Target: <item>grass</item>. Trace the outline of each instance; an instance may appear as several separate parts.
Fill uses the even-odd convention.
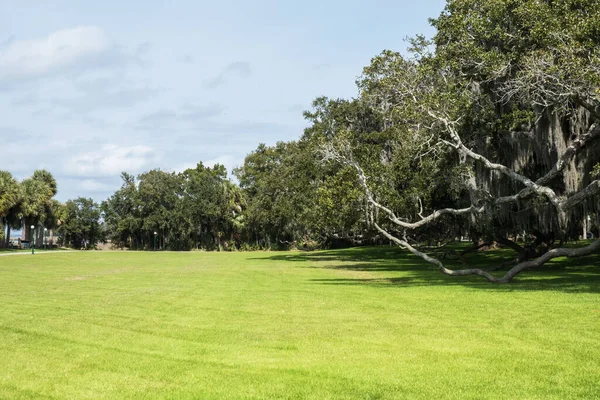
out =
[[[303,253],[185,253],[85,252],[0,258],[0,398],[11,399],[366,399],[495,399],[591,399],[600,397],[600,256],[553,264],[543,270],[527,272],[511,285],[495,286],[474,278],[448,278],[397,249],[384,247]]]
[[[0,248],[0,253],[8,253],[15,252],[32,251],[29,249],[23,249],[5,248]]]
[[[12,248],[0,248],[0,254],[9,253],[27,252],[31,252],[31,248],[20,249]],[[43,246],[39,247],[35,246],[35,252],[57,251],[66,250],[62,248],[52,248],[48,247],[45,250]]]

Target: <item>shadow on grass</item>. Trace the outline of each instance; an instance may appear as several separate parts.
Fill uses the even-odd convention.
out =
[[[312,279],[313,283],[327,285],[366,285],[389,288],[423,286],[462,286],[477,289],[500,291],[517,291],[548,290],[572,293],[600,293],[600,254],[573,259],[555,259],[540,268],[522,271],[510,284],[492,284],[478,276],[454,277],[443,275],[433,266],[406,251],[392,247],[364,247],[349,249],[324,251],[277,254],[259,258],[265,260],[303,263],[302,267],[353,271],[374,272],[374,278],[348,278]],[[513,257],[515,252],[503,249],[476,253],[467,257],[466,261],[470,267],[488,268],[499,265]],[[457,269],[464,268],[458,261],[445,259],[444,261],[449,268]],[[493,272],[498,276],[502,276],[506,269]]]

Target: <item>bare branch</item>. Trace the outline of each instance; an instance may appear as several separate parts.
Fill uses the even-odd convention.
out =
[[[451,276],[478,275],[493,283],[508,283],[518,274],[524,270],[541,266],[552,259],[558,257],[575,257],[584,256],[600,250],[600,240],[596,240],[588,246],[576,249],[562,248],[553,249],[535,259],[517,263],[503,277],[497,277],[485,270],[477,268],[471,268],[456,270],[449,269],[438,259],[420,251],[407,242],[406,235],[406,229],[415,229],[425,225],[444,215],[462,215],[485,212],[485,206],[478,207],[473,204],[469,208],[457,209],[448,208],[435,211],[426,217],[422,217],[422,204],[419,198],[421,220],[416,222],[408,222],[401,219],[390,209],[376,201],[368,185],[367,178],[361,166],[353,159],[349,144],[341,144],[342,153],[332,145],[326,146],[323,150],[324,160],[334,160],[352,167],[356,170],[359,182],[363,189],[367,202],[367,218],[379,232],[389,240],[408,250],[413,254],[434,265],[444,274]],[[576,153],[580,149],[590,140],[598,136],[598,126],[590,128],[586,135],[574,142],[557,163],[546,175],[534,183],[528,178],[523,176],[500,164],[492,163],[484,157],[466,148],[452,127],[448,127],[454,142],[450,144],[468,157],[481,162],[488,168],[499,171],[524,184],[527,187],[516,195],[498,199],[494,205],[502,202],[513,201],[532,193],[544,194],[551,200],[561,214],[593,195],[600,192],[600,180],[593,181],[586,188],[566,199],[561,199],[550,189],[537,183],[549,181],[560,172]],[[393,223],[405,229],[405,235],[404,240],[394,236],[381,227],[375,220],[372,209],[382,210]],[[451,124],[446,120],[447,126]]]
[[[421,258],[431,264],[436,265],[441,272],[447,275],[454,276],[479,275],[491,282],[499,282],[493,275],[486,271],[481,269],[473,269],[453,270],[446,268],[441,261],[418,250],[405,241],[398,238],[390,234],[379,226],[377,223],[374,223],[375,228],[384,236],[401,247],[407,249],[413,254]]]
[[[463,276],[474,275],[483,277],[493,283],[508,283],[518,274],[524,270],[539,267],[551,260],[558,257],[579,257],[589,255],[594,253],[600,251],[600,239],[595,241],[587,246],[579,248],[560,248],[552,249],[536,259],[519,263],[512,268],[503,276],[499,278],[482,269],[476,268],[472,268],[457,270],[448,269],[441,261],[422,252],[416,249],[404,240],[402,240],[390,234],[375,223],[374,225],[377,230],[388,239],[429,263],[437,266],[441,273],[450,276]]]
[[[526,261],[518,264],[512,268],[501,278],[492,282],[503,283],[509,283],[516,275],[524,270],[539,267],[543,265],[554,258],[561,257],[579,257],[589,255],[599,251],[600,249],[600,239],[599,239],[584,247],[578,248],[556,248],[549,251],[534,260]]]
[[[550,201],[556,208],[560,208],[560,199],[553,190],[546,186],[541,185],[533,181],[527,177],[516,172],[504,165],[492,162],[482,155],[477,153],[465,146],[454,126],[457,121],[451,121],[446,118],[437,115],[429,110],[429,115],[443,123],[453,142],[446,142],[458,151],[462,155],[476,161],[478,161],[488,169],[497,171],[516,181],[521,183],[534,192],[538,194],[547,196]],[[505,203],[511,197],[507,197]]]
[[[571,161],[577,153],[579,151],[595,139],[600,138],[600,125],[597,123],[593,123],[589,128],[585,134],[573,141],[550,171],[545,175],[536,181],[536,184],[543,185],[547,183],[557,176]]]
[[[375,201],[367,182],[367,178],[365,175],[363,170],[359,164],[353,160],[346,160],[347,164],[355,168],[361,185],[369,203],[388,214],[389,219],[394,223],[406,229],[415,229],[425,225],[442,216],[443,215],[461,215],[475,213],[480,213],[484,211],[484,207],[476,207],[474,204],[467,208],[459,209],[448,208],[437,210],[425,217],[420,214],[422,220],[413,223],[404,221],[397,217],[392,210]]]
[[[587,96],[577,95],[575,98],[575,102],[580,105],[586,109],[595,117],[599,119],[600,119],[600,104],[598,104],[598,102],[588,98]],[[600,69],[599,67],[599,71],[600,73]]]
[[[573,195],[561,202],[561,209],[567,210],[572,208],[586,199],[591,196],[597,193],[600,193],[600,180],[593,180],[587,187]]]

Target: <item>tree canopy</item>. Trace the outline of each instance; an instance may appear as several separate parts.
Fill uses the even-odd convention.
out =
[[[0,214],[9,225],[17,215],[30,222],[56,224],[61,214],[66,224],[60,229],[70,237],[107,235],[115,245],[134,249],[165,248],[174,250],[332,246],[392,242],[416,254],[449,275],[477,274],[493,282],[507,282],[524,269],[538,267],[554,257],[585,255],[600,249],[599,240],[578,249],[563,247],[567,241],[587,236],[588,220],[598,220],[600,211],[600,0],[452,0],[431,24],[437,31],[431,39],[420,35],[408,40],[409,50],[403,53],[387,50],[374,57],[357,79],[358,97],[350,99],[316,98],[304,115],[308,126],[297,140],[259,145],[234,172],[231,180],[223,166],[198,165],[179,174],[154,169],[135,176],[123,172],[121,188],[99,206],[89,199],[76,199],[60,207],[51,201],[56,192],[56,181],[47,171],[37,171],[18,185],[8,174],[0,174]],[[426,244],[451,241],[468,236],[477,248],[488,242],[516,249],[517,256],[510,260],[501,278],[482,268],[448,269],[439,258],[423,250]]]
[[[403,198],[414,189],[414,206],[398,204],[382,195],[381,176],[371,165],[373,157],[364,158],[354,139],[340,136],[323,146],[324,158],[354,167],[371,209],[370,223],[383,235],[439,267],[442,272],[451,275],[478,274],[492,281],[507,281],[524,269],[538,266],[559,255],[582,255],[597,250],[600,245],[597,241],[578,251],[554,247],[555,241],[576,237],[582,222],[590,213],[598,214],[600,184],[593,170],[600,160],[599,144],[600,70],[598,23],[599,2],[594,1],[486,1],[462,0],[449,2],[442,14],[431,22],[439,30],[431,42],[422,37],[413,38],[410,56],[387,51],[372,60],[359,80],[360,99],[378,113],[391,137],[390,165],[398,163],[406,168],[414,168],[424,185],[413,182],[397,198]],[[451,228],[467,227],[471,237],[509,243],[508,236],[526,230],[536,236],[533,249],[523,249],[514,266],[500,279],[479,268],[451,271],[439,260],[425,254],[395,233],[397,229],[417,232],[445,218]],[[387,172],[383,178],[392,186],[397,177]],[[384,213],[385,219],[374,217],[374,210]]]

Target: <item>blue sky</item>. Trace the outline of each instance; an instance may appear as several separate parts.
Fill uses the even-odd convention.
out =
[[[120,171],[136,174],[155,167],[178,172],[203,160],[204,164],[222,163],[229,169],[242,163],[245,156],[260,143],[297,139],[306,125],[302,115],[316,96],[353,98],[356,94],[354,81],[371,58],[385,49],[405,51],[404,38],[418,33],[433,34],[426,18],[438,16],[445,2],[440,0],[407,1],[291,1],[271,0],[206,2],[201,0],[147,1],[0,0],[0,169],[8,170],[21,180],[37,168],[46,168],[57,177],[60,201],[82,196],[103,200],[120,186]]]

